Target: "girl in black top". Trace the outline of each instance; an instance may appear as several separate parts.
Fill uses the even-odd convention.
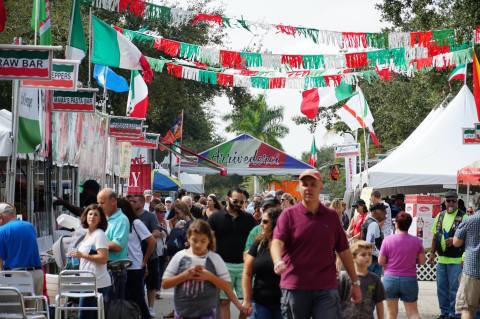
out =
[[[279,208],[269,208],[262,214],[261,223],[262,231],[248,251],[245,255],[243,275],[242,278],[242,284],[244,299],[244,307],[252,310],[251,319],[281,319],[280,301],[281,297],[280,282],[280,277],[274,273],[273,262],[269,250],[277,220],[282,210]],[[252,276],[253,278],[253,290],[252,287]]]

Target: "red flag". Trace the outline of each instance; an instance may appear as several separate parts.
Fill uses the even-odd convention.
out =
[[[477,56],[475,51],[474,49],[473,56],[473,92],[474,98],[476,105],[477,114],[477,118],[480,122],[480,64]]]
[[[0,32],[3,32],[4,30],[5,25],[6,21],[6,11],[4,3],[4,0],[0,0]]]
[[[301,112],[310,119],[315,119],[318,114],[319,104],[320,99],[319,97],[318,90],[315,88],[308,90],[302,92],[302,95],[303,99],[301,105]]]

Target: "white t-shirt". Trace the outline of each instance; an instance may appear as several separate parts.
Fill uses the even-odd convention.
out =
[[[96,282],[97,288],[103,288],[111,286],[111,279],[109,274],[107,270],[107,265],[94,262],[81,257],[80,262],[79,269],[93,272],[96,276]],[[100,229],[96,229],[93,233],[87,234],[83,241],[78,245],[78,250],[83,253],[88,254],[99,249],[108,249],[108,241],[104,231]]]
[[[141,247],[141,242],[152,235],[143,222],[139,219],[135,219],[133,224],[132,229],[129,235],[128,244],[128,258],[133,264],[128,268],[133,270],[142,268],[143,254]]]
[[[374,256],[379,256],[379,247],[377,248],[375,244],[375,239],[379,238],[381,235],[381,231],[378,223],[376,222],[372,222],[368,225],[366,237],[366,241],[373,244],[374,246],[372,254]]]

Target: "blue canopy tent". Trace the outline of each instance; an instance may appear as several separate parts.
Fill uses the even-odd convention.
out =
[[[163,174],[162,173],[161,171],[157,170],[153,170],[152,175],[153,173],[153,176],[152,181],[153,179],[152,187],[153,191],[177,191],[181,185],[180,182],[173,178],[167,175]]]

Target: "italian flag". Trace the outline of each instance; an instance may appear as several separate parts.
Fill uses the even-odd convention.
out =
[[[301,105],[301,112],[310,119],[315,119],[318,114],[319,107],[328,107],[333,105],[352,96],[353,94],[351,85],[346,84],[342,81],[339,86],[335,87],[326,87],[316,88],[304,91],[302,94],[303,99]]]
[[[18,114],[19,118],[18,123],[18,140],[17,149],[18,153],[29,153],[34,152],[42,141],[39,119],[39,112],[41,95],[39,89],[33,88],[26,88],[20,87],[20,96]]]
[[[466,64],[461,64],[459,65],[453,69],[448,78],[448,80],[449,82],[453,80],[460,80],[465,81],[467,69],[466,68]]]
[[[474,99],[476,104],[477,116],[478,121],[480,121],[480,64],[477,56],[475,51],[474,49],[473,56],[473,91]]]
[[[49,0],[34,0],[33,5],[31,25],[32,29],[37,29],[39,33],[40,41],[40,45],[52,45],[51,27],[51,23],[49,11]],[[35,24],[38,20],[38,25]],[[37,8],[39,9],[37,14]]]
[[[131,71],[130,89],[129,91],[127,105],[127,116],[131,117],[140,118],[146,118],[147,111],[148,107],[148,88],[140,73],[137,70]]]
[[[371,137],[373,142],[376,146],[380,145],[374,130],[373,125],[374,119],[372,115],[367,102],[361,90],[359,90],[356,94],[347,101],[345,105],[336,112],[336,114],[351,130],[355,130],[359,129],[368,128]]]
[[[132,70],[143,70],[143,74],[144,80],[148,83],[150,83],[153,77],[153,73],[147,60],[137,47],[121,33],[101,20],[94,16],[92,16],[92,30],[93,34],[92,49],[92,63]]]
[[[83,27],[79,0],[73,0],[72,3],[71,16],[68,43],[66,47],[66,59],[81,60],[85,57],[87,49],[86,44],[85,36]]]
[[[317,150],[314,136],[313,138],[310,150],[309,164],[314,167],[316,167],[317,157]]]

